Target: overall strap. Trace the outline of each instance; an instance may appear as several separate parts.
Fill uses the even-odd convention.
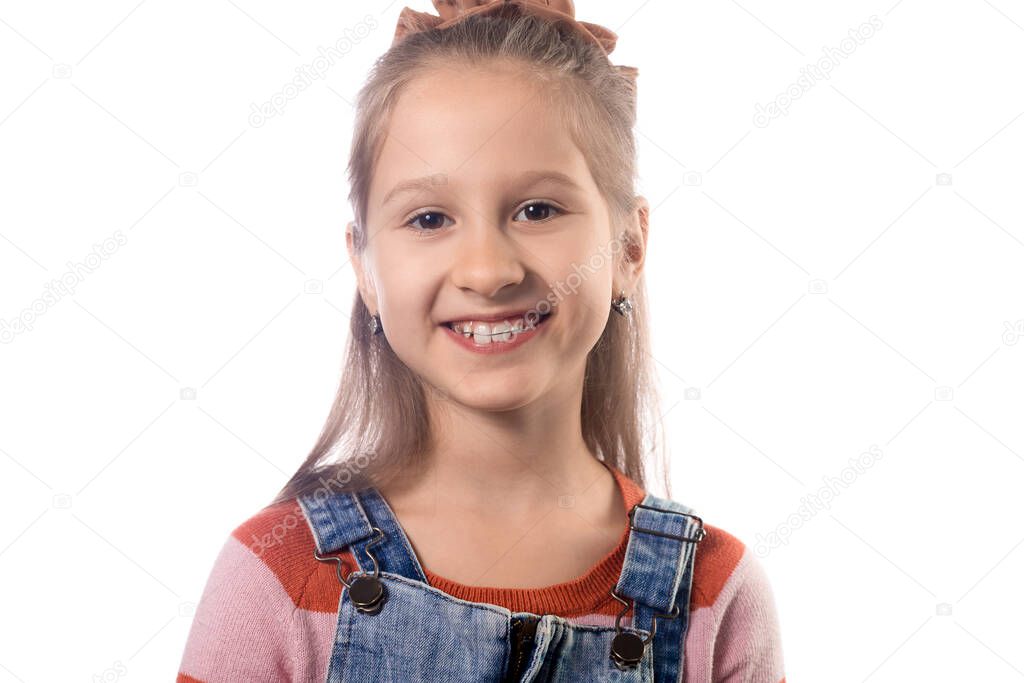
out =
[[[373,562],[370,555],[377,560],[379,571],[397,574],[412,580],[427,583],[426,577],[409,541],[387,503],[375,488],[367,487],[358,491],[339,493],[331,492],[327,495],[317,490],[318,495],[304,494],[297,498],[311,529],[319,555],[330,555],[350,546],[360,571],[373,573]]]
[[[615,592],[619,597],[633,600],[633,627],[638,629],[656,632],[652,644],[656,683],[675,683],[681,679],[685,636],[689,620],[689,608],[696,546],[705,534],[702,520],[694,514],[692,509],[675,501],[648,493],[630,512],[630,530],[623,567]]]

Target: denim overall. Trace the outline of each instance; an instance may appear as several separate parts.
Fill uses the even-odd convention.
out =
[[[613,594],[624,606],[614,627],[573,624],[562,617],[511,611],[500,606],[457,599],[429,585],[409,541],[383,496],[369,485],[356,492],[303,495],[297,498],[317,544],[313,555],[320,561],[335,561],[342,587],[335,638],[326,678],[327,683],[366,681],[377,683],[533,681],[671,683],[682,682],[682,667],[696,545],[705,535],[702,521],[685,505],[649,494],[628,513],[630,529],[623,567]],[[331,555],[349,546],[360,568],[343,578],[340,558]],[[620,623],[630,604],[635,610],[630,624]],[[612,658],[614,639],[618,653],[627,652],[626,660]]]

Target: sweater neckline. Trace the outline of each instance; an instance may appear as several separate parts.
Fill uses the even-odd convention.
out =
[[[629,536],[629,524],[625,519],[623,529],[618,545],[581,575],[568,581],[535,588],[514,588],[470,585],[457,582],[422,567],[429,585],[457,598],[469,601],[500,605],[514,612],[530,612],[536,614],[557,613],[563,616],[571,616],[591,613],[612,598],[610,591],[617,584],[622,568]],[[612,473],[624,503],[623,515],[628,517],[628,511],[646,495],[646,491],[616,467],[601,462]]]

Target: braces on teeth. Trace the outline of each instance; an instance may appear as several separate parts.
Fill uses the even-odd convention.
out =
[[[511,341],[519,332],[535,329],[547,316],[540,316],[536,323],[529,325],[521,318],[510,324],[508,320],[492,325],[485,323],[473,323],[472,321],[451,323],[448,325],[452,330],[466,338],[477,337],[478,341],[483,340],[487,343],[489,341]]]

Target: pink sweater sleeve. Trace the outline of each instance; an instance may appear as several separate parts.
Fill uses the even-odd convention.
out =
[[[224,683],[242,681],[258,681],[270,683],[292,683],[294,671],[293,653],[291,649],[293,602],[271,570],[253,551],[234,536],[230,535],[215,561],[194,616],[179,669],[178,682]]]
[[[717,616],[719,623],[713,654],[713,683],[779,683],[784,680],[782,643],[774,595],[762,564],[747,546],[737,569],[722,592]]]

